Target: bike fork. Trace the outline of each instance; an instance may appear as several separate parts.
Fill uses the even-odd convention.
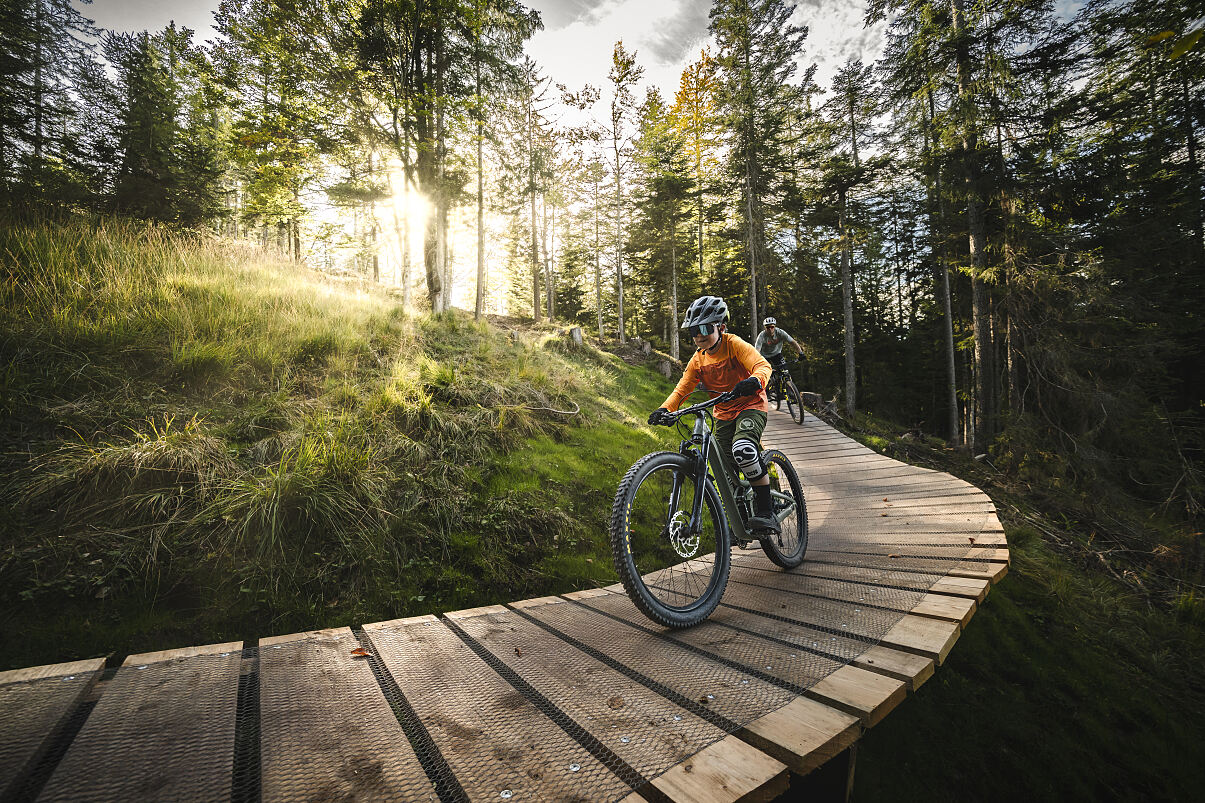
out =
[[[702,533],[702,510],[707,479],[707,463],[706,456],[710,448],[710,433],[701,435],[701,441],[698,451],[684,449],[683,454],[692,454],[695,462],[694,471],[694,496],[692,500],[689,533],[694,536]],[[684,475],[675,476],[674,487],[671,493],[671,504],[675,510]]]

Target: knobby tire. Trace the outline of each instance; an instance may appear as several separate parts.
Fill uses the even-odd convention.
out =
[[[802,425],[804,418],[804,410],[800,394],[792,380],[788,379],[785,384],[784,393],[792,420],[796,423]]]
[[[772,562],[781,567],[789,569],[797,566],[803,561],[808,541],[808,524],[805,498],[797,473],[787,457],[779,450],[771,449],[763,452],[763,459],[770,473],[772,491],[788,495],[795,501],[796,507],[794,514],[780,522],[781,535],[768,535],[761,539],[761,546]],[[782,508],[784,501],[774,495],[773,500],[775,514]]]
[[[618,486],[614,500],[609,530],[614,564],[627,594],[643,614],[658,624],[673,628],[689,627],[707,618],[718,604],[728,581],[730,564],[729,533],[719,496],[710,478],[704,482],[703,531],[692,553],[689,538],[675,549],[671,523],[689,519],[695,492],[693,468],[686,456],[672,452],[654,452],[643,457],[630,468]],[[670,491],[675,473],[683,477],[675,511],[669,511]],[[714,553],[713,561],[704,559]]]

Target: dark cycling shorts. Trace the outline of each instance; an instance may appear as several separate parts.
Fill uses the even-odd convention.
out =
[[[714,435],[724,464],[734,478],[738,476],[738,470],[732,455],[732,444],[734,440],[743,438],[752,441],[760,453],[762,449],[760,439],[767,422],[767,414],[759,410],[743,410],[732,420],[716,420]]]

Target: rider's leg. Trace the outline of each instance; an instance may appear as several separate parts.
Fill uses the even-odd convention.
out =
[[[752,533],[764,531],[778,532],[779,527],[773,515],[768,470],[762,463],[760,437],[766,423],[766,414],[756,410],[746,410],[739,414],[734,423],[730,451],[732,461],[751,483],[754,495],[754,515],[747,524]]]

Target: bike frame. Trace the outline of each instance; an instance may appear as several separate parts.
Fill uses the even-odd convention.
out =
[[[682,442],[679,452],[687,456],[693,456],[695,464],[695,494],[691,508],[690,531],[693,536],[702,533],[702,509],[705,492],[705,483],[721,477],[723,482],[714,481],[720,499],[730,543],[734,534],[737,540],[748,541],[754,540],[746,529],[739,511],[733,485],[740,480],[730,474],[719,453],[711,428],[707,426],[708,413],[704,411],[697,414],[691,439]],[[775,516],[780,523],[794,512],[796,503],[792,498],[771,489],[772,499],[791,502]],[[676,510],[684,478],[680,476],[675,478],[669,501],[669,510]],[[708,477],[707,468],[711,468],[712,476]]]
[[[794,362],[786,363],[779,367],[773,367],[770,380],[767,384],[768,387],[774,387],[777,394],[781,398],[784,391],[784,386],[786,382],[790,377],[790,367],[798,363],[798,359]]]

